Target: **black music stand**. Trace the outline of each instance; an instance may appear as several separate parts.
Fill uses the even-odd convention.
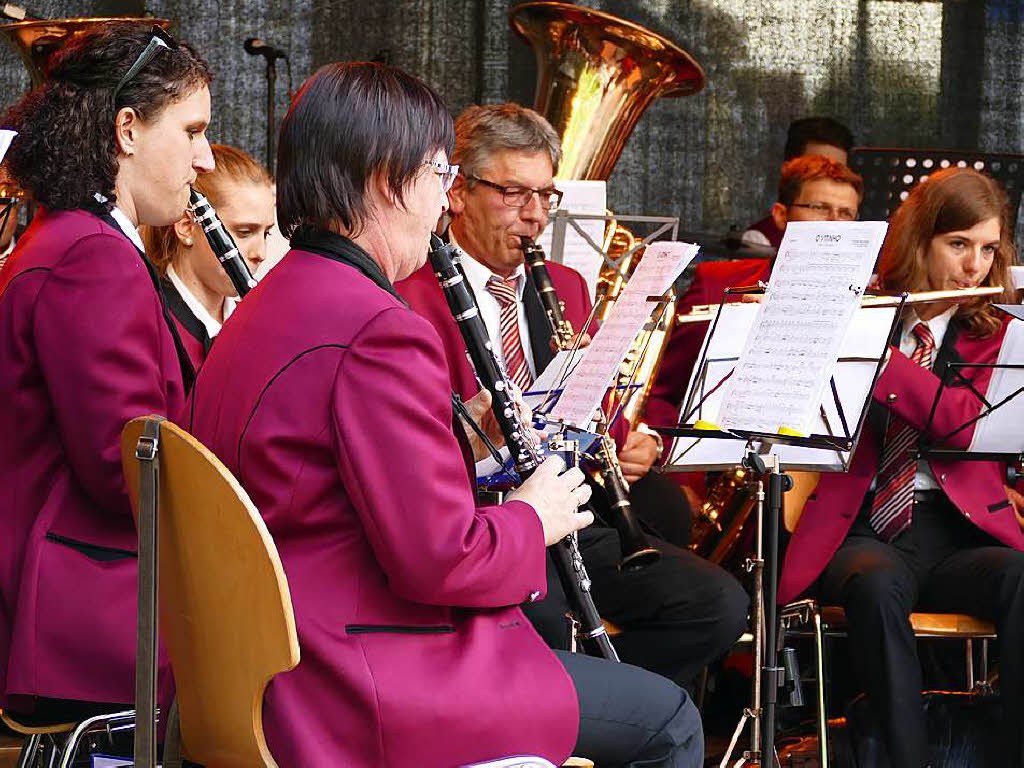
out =
[[[860,218],[864,220],[887,220],[916,184],[935,171],[950,167],[970,167],[992,176],[1004,187],[1009,197],[1011,227],[1016,227],[1024,184],[1024,155],[1008,153],[986,153],[974,151],[914,148],[880,148],[858,147],[852,150],[849,157],[849,166],[864,178],[864,196],[860,206]]]
[[[873,365],[873,373],[856,402],[844,403],[834,373],[827,394],[841,430],[833,429],[824,402],[820,409],[825,432],[802,436],[750,431],[699,428],[693,419],[710,398],[731,375],[731,371],[708,385],[709,362],[724,363],[734,362],[738,357],[707,358],[724,310],[742,305],[722,303],[708,332],[679,426],[653,427],[665,436],[697,438],[694,444],[705,438],[745,442],[743,465],[756,476],[758,505],[758,532],[756,557],[746,567],[754,573],[755,586],[751,620],[754,639],[755,659],[751,706],[745,709],[735,731],[724,764],[729,758],[747,720],[751,720],[751,745],[741,758],[745,765],[774,766],[775,711],[779,689],[784,683],[784,669],[778,662],[777,631],[778,549],[779,530],[784,508],[783,494],[792,487],[791,478],[783,472],[781,455],[772,452],[779,445],[835,452],[840,458],[839,468],[829,467],[824,471],[849,471],[849,461],[865,422],[871,395],[884,364],[886,351],[906,299],[904,294],[888,306],[863,308],[859,312],[893,309],[876,356],[840,356],[838,361]],[[728,465],[702,466],[669,465],[672,470],[724,468]],[[857,417],[851,421],[845,413],[855,407]],[[731,336],[729,343],[742,346],[744,340]],[[798,462],[803,468],[822,468]]]

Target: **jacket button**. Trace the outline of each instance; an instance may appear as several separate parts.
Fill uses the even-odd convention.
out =
[[[887,397],[887,401],[891,403],[897,401],[898,397],[899,396],[895,393],[889,393]]]
[[[944,473],[939,476],[940,482],[945,483],[947,479],[947,475]]]
[[[540,598],[541,592],[537,590],[529,592],[528,601],[531,602],[536,602]]]
[[[964,514],[967,519],[971,519],[971,513],[969,512],[964,512]]]

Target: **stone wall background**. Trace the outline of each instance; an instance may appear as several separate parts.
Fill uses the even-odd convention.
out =
[[[1024,4],[1008,0],[585,0],[581,4],[615,13],[661,33],[692,53],[707,71],[708,85],[698,96],[658,101],[644,113],[609,182],[609,203],[622,214],[680,215],[682,230],[722,231],[760,217],[773,198],[786,127],[793,118],[824,113],[849,124],[860,145],[938,147],[1024,153],[1021,81],[1024,68]],[[244,54],[241,41],[253,35],[290,52],[295,87],[318,66],[334,60],[361,60],[381,56],[425,79],[446,98],[454,114],[470,103],[512,100],[532,104],[535,70],[532,52],[510,31],[506,15],[514,0],[186,0],[34,0],[29,10],[45,18],[145,14],[172,19],[174,34],[197,45],[216,70],[211,138],[240,146],[262,159],[265,151],[265,85],[262,60]],[[0,104],[10,104],[28,85],[24,67],[11,48],[0,46]],[[287,76],[280,65],[275,99],[278,119],[287,107]]]

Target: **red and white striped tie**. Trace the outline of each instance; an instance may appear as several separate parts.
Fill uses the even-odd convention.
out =
[[[884,446],[877,476],[878,483],[869,518],[870,525],[885,541],[891,541],[910,526],[913,507],[914,480],[917,469],[917,458],[915,448],[920,432],[890,412]],[[917,324],[912,331],[918,342],[910,359],[925,368],[931,368],[934,339],[927,325],[923,322]]]
[[[517,284],[518,278],[514,276],[504,279],[491,275],[486,284],[486,289],[494,296],[500,307],[500,326],[502,346],[505,368],[509,378],[524,392],[533,381],[525,356],[519,330]]]

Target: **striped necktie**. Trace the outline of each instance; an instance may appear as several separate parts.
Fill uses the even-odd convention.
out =
[[[502,350],[506,372],[510,379],[524,392],[532,382],[532,376],[526,361],[519,329],[517,284],[518,278],[514,276],[504,279],[491,275],[486,284],[486,289],[497,301],[500,307],[500,326]]]
[[[920,432],[890,412],[884,446],[877,476],[877,487],[869,519],[870,526],[886,541],[891,541],[910,526],[913,506],[914,479],[917,469],[916,446]],[[921,321],[911,330],[918,342],[910,359],[922,367],[931,369],[934,339],[927,325]]]

